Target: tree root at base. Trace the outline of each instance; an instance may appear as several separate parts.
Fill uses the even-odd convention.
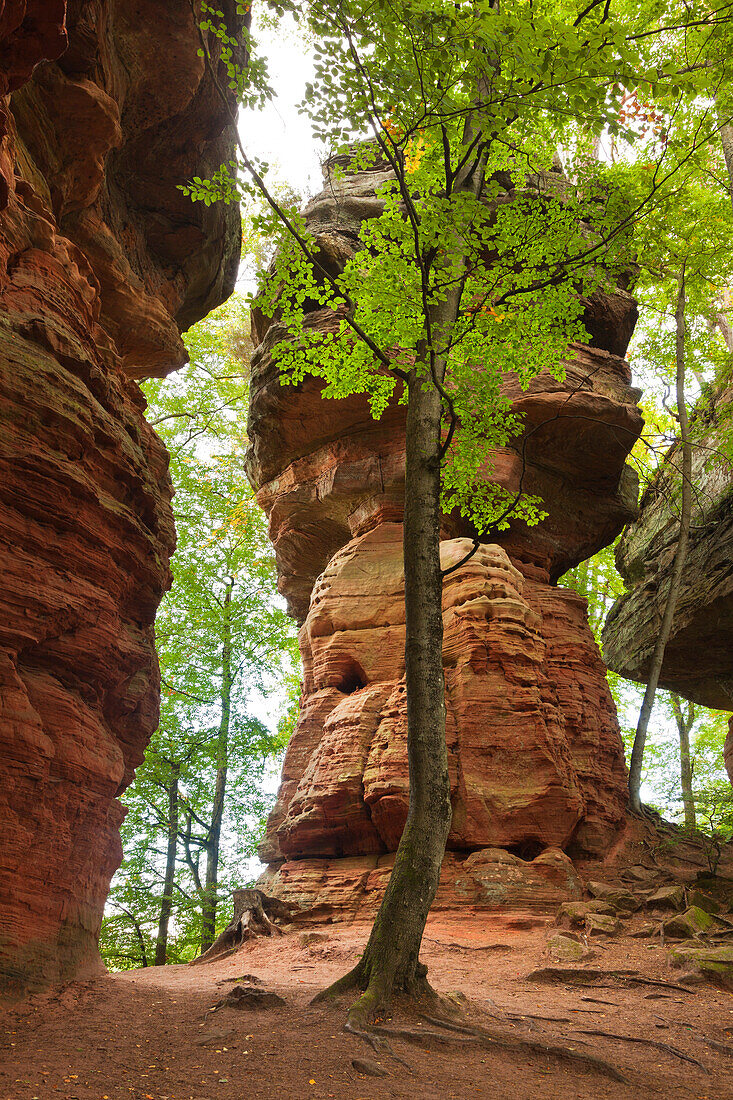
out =
[[[414,994],[402,993],[393,999],[395,1009],[431,1025],[430,1029],[383,1022],[381,1016],[386,1013],[388,1000],[369,986],[348,1012],[344,1030],[367,1043],[377,1054],[389,1056],[412,1072],[412,1066],[393,1049],[392,1040],[418,1045],[474,1045],[490,1050],[502,1049],[518,1055],[550,1057],[585,1071],[590,1071],[624,1084],[629,1084],[628,1078],[618,1069],[600,1056],[575,1050],[551,1037],[543,1038],[510,1034],[497,1027],[488,1027],[469,1020],[455,1002],[440,996],[421,974]],[[364,978],[362,967],[358,965],[351,972],[317,995],[311,1003],[325,1003],[363,986]],[[534,1032],[537,1026],[528,1024]]]

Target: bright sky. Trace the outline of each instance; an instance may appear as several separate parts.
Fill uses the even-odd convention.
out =
[[[288,19],[277,33],[269,29],[254,33],[267,57],[271,83],[279,96],[262,111],[242,113],[239,131],[246,151],[269,161],[279,178],[307,197],[320,191],[322,184],[320,161],[323,149],[313,141],[308,118],[298,113],[296,105],[303,97],[306,82],[313,76],[309,45],[304,43],[296,25]]]

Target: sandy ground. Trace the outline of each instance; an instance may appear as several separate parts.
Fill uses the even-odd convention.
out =
[[[704,985],[687,988],[647,985],[544,985],[526,980],[531,970],[552,964],[544,951],[551,918],[514,914],[463,914],[458,919],[438,913],[428,924],[423,954],[434,986],[443,993],[459,990],[469,998],[471,1017],[507,1036],[529,1038],[597,1055],[621,1071],[627,1083],[612,1080],[602,1072],[547,1053],[511,1049],[498,1042],[454,1041],[425,1038],[420,1046],[395,1039],[392,1047],[409,1065],[405,1066],[343,1030],[346,1005],[310,1006],[311,996],[354,964],[370,930],[365,924],[319,926],[320,938],[304,946],[302,928],[247,944],[224,961],[198,966],[178,966],[132,971],[65,986],[5,1012],[0,1033],[0,1099],[11,1100],[246,1100],[257,1097],[362,1100],[402,1097],[436,1100],[470,1097],[557,1100],[638,1100],[643,1097],[733,1100],[733,994]],[[626,936],[592,945],[597,954],[579,969],[625,969],[662,982],[676,981],[661,944]],[[253,974],[287,1002],[283,1008],[210,1010],[233,985],[231,978]],[[368,1059],[390,1075],[379,1079],[355,1069],[353,1059]],[[599,1030],[648,1041],[643,1044],[586,1033]],[[676,1048],[676,1054],[648,1044],[650,1040]],[[429,1023],[410,1025],[430,1032]]]

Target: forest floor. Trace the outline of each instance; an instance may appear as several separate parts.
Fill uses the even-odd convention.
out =
[[[405,1065],[343,1030],[347,1003],[311,1006],[312,996],[356,963],[370,930],[364,922],[296,927],[281,936],[252,940],[226,959],[205,965],[141,969],[68,984],[53,993],[38,995],[7,1013],[0,1029],[0,1100],[251,1100],[255,1098],[369,1100],[404,1097],[437,1100],[489,1097],[499,1100],[638,1100],[645,1097],[733,1100],[733,994],[704,984],[678,986],[660,942],[624,936],[591,943],[595,956],[575,966],[596,984],[543,984],[527,977],[535,969],[553,965],[544,949],[553,919],[528,913],[488,914],[437,913],[429,919],[423,953],[433,985],[442,993],[459,990],[468,1000],[465,1012],[496,1036],[480,1040],[438,1032],[429,1022],[409,1021],[414,1041],[390,1040]],[[245,973],[260,980],[243,983],[281,995],[284,1006],[212,1009]],[[605,1066],[573,1061],[580,1052],[595,1055],[626,1080],[613,1080]],[[589,971],[627,971],[626,978],[593,977]],[[567,1054],[549,1054],[541,1043],[564,1047]],[[406,1026],[396,1012],[389,1027]]]

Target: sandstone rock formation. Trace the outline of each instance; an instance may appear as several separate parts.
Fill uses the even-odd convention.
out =
[[[683,580],[659,684],[707,707],[733,711],[733,467],[730,441],[733,386],[718,387],[694,414],[691,421],[693,498],[689,549],[684,567]],[[680,474],[678,448],[673,447],[641,502],[639,519],[623,535],[616,561],[630,591],[613,606],[604,629],[604,653],[611,668],[632,680],[645,682],[669,588],[669,578],[679,527]]]
[[[145,402],[133,379],[174,370],[186,360],[180,332],[230,292],[238,259],[239,231],[235,213],[191,205],[175,185],[217,163],[232,144],[225,111],[197,55],[197,36],[187,0],[0,0],[0,539],[3,560],[0,633],[0,986],[16,992],[88,972],[99,965],[96,940],[109,880],[119,861],[120,793],[129,782],[157,720],[159,680],[151,627],[168,579],[168,558],[174,543],[166,453],[143,417]]]
[[[623,352],[636,320],[633,299],[621,291],[587,302],[586,323],[595,343],[574,346],[564,382],[543,374],[524,393],[511,375],[504,384],[525,417],[526,488],[542,497],[549,518],[532,530],[518,523],[446,580],[444,598],[446,693],[453,819],[440,897],[484,904],[489,896],[471,869],[488,861],[498,882],[495,851],[508,849],[528,876],[548,852],[599,855],[609,847],[625,812],[625,775],[620,730],[582,598],[553,584],[561,574],[608,543],[635,513],[636,483],[624,461],[642,425]],[[260,853],[272,865],[264,886],[291,900],[307,900],[318,889],[330,902],[359,907],[378,895],[405,821],[407,799],[401,543],[404,484],[404,408],[392,404],[378,423],[363,399],[322,402],[319,382],[309,378],[297,387],[281,387],[271,351],[286,336],[281,326],[257,316],[251,390],[249,472],[269,521],[280,573],[280,585],[301,627],[304,679],[300,718],[286,757],[281,788]],[[310,203],[305,215],[325,263],[335,271],[354,250],[360,222],[382,209],[374,188],[386,177],[381,167],[336,179],[328,174],[325,191]],[[443,558],[458,562],[472,532],[460,517],[444,518]],[[495,455],[495,476],[505,487],[517,487],[522,467],[521,441]],[[322,329],[334,323],[334,314],[314,307],[307,322]],[[573,894],[562,875],[564,896]]]

